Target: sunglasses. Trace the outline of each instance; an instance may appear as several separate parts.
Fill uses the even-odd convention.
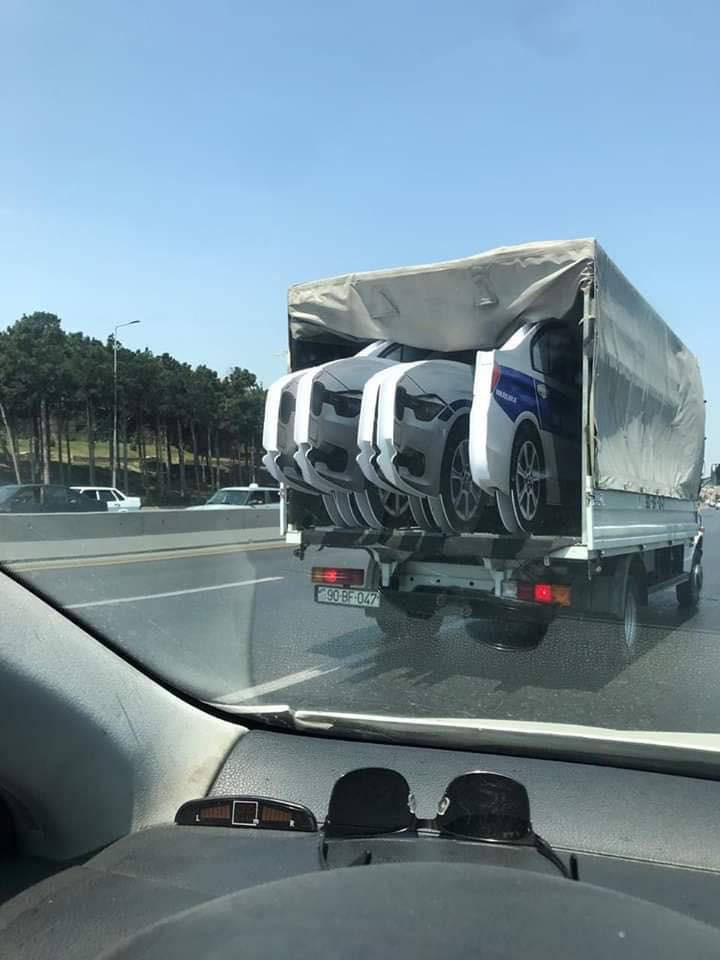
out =
[[[571,874],[566,866],[547,843],[535,833],[532,827],[528,794],[522,784],[508,777],[483,771],[470,771],[451,780],[439,801],[435,817],[427,820],[416,817],[415,798],[404,776],[391,768],[359,768],[342,776],[333,788],[323,829],[326,839],[366,838],[402,834],[415,834],[419,831],[435,833],[442,837],[458,840],[532,847],[552,862],[564,876],[570,878]]]

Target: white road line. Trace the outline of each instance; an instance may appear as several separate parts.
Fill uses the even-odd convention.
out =
[[[247,700],[301,683],[338,670],[341,666],[335,666],[325,669],[317,668],[304,670],[270,681],[217,697],[213,698],[213,703],[220,703],[233,704]]]
[[[345,658],[341,664],[326,668],[310,668],[250,687],[212,698],[214,703],[223,704],[232,704],[242,702],[265,694],[272,693],[290,686],[308,681],[336,671],[369,662],[380,649],[386,650],[391,644],[386,644],[381,648],[377,648]]]
[[[80,603],[65,606],[65,609],[73,610],[104,606],[116,605],[140,601],[174,597],[206,592],[228,589],[283,580],[285,577],[277,576],[207,586],[152,594]]]

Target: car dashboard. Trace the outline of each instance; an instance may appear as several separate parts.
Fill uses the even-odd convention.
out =
[[[536,956],[611,956],[623,946],[631,956],[715,956],[720,939],[720,841],[716,827],[720,785],[714,781],[583,763],[303,736],[254,729],[240,738],[221,766],[207,798],[270,797],[309,809],[319,825],[317,832],[169,823],[133,832],[86,859],[22,891],[0,909],[0,939],[4,956],[36,960],[53,957],[218,957],[238,949],[248,956],[385,956],[402,951],[415,956]],[[408,781],[419,817],[434,817],[446,784],[467,771],[489,771],[523,786],[529,799],[533,826],[568,868],[565,875],[533,848],[436,836],[429,830],[376,836],[330,837],[326,828],[335,785],[352,770],[379,768],[396,772]]]

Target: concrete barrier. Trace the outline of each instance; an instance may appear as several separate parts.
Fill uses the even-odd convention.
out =
[[[279,508],[252,510],[169,510],[120,513],[56,514],[0,514],[0,562],[92,556],[247,542],[280,538]]]

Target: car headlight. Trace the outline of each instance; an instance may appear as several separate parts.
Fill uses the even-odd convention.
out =
[[[362,399],[362,393],[357,391],[329,391],[322,382],[317,382],[313,385],[311,399],[311,409],[314,416],[321,416],[323,404],[328,404],[333,407],[338,416],[350,419],[359,417]]]
[[[425,422],[430,422],[446,409],[446,404],[436,395],[424,395],[416,396],[401,387],[396,390],[395,403],[395,415],[397,420],[402,420],[406,409],[412,410],[417,420]]]

